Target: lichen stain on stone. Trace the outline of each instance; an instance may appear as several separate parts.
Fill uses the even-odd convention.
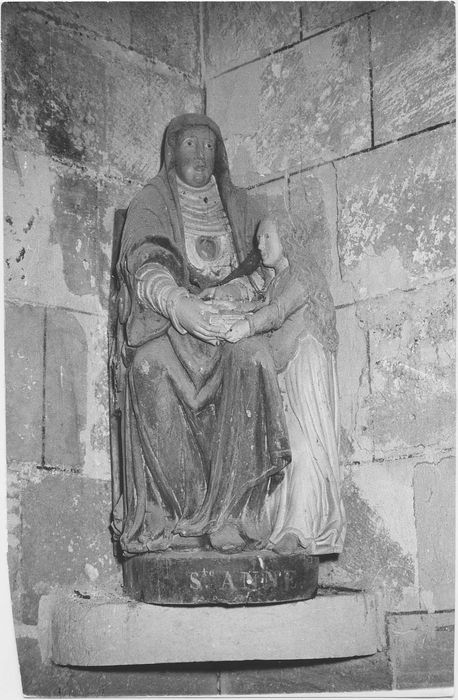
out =
[[[392,539],[377,514],[361,496],[359,489],[348,475],[344,481],[342,493],[348,521],[346,540],[344,551],[339,558],[339,567],[345,571],[354,586],[372,590],[381,587],[387,589],[396,596],[401,597],[403,588],[414,585],[415,581],[415,566],[411,555],[404,553],[400,545]]]
[[[7,102],[6,121],[9,127],[16,130],[22,126],[42,134],[47,152],[51,155],[64,156],[80,162],[84,153],[84,148],[76,144],[72,136],[72,116],[66,90],[56,90],[56,76],[48,75],[52,62],[53,46],[44,47],[38,39],[41,35],[39,31],[34,32],[16,24],[9,27],[5,43],[7,48],[7,59],[13,70],[6,72],[6,98]],[[33,72],[30,66],[34,66]]]
[[[105,419],[99,418],[96,423],[92,426],[90,434],[90,444],[92,449],[103,453],[108,454],[110,449],[109,440],[109,433],[108,429]]]
[[[73,139],[70,109],[69,105],[55,96],[45,92],[41,102],[38,107],[36,114],[37,129],[46,136],[46,142],[48,153],[54,155],[67,157],[77,162],[81,161],[85,153],[84,147],[77,147]]]
[[[57,177],[53,192],[53,207],[54,217],[51,223],[51,242],[59,244],[62,249],[64,278],[69,291],[78,295],[97,295],[102,305],[107,306],[108,290],[105,273],[109,268],[109,261],[104,250],[107,234],[103,226],[99,226],[98,199],[97,184],[89,177],[65,169]]]

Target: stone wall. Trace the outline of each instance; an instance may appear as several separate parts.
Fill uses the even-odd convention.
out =
[[[39,695],[196,694],[337,692],[451,684],[454,531],[454,392],[454,10],[449,3],[203,3],[57,3],[3,4],[4,124],[4,188],[9,572],[24,692]],[[342,455],[346,465],[345,495],[349,524],[345,554],[322,562],[322,583],[377,590],[385,615],[388,651],[368,658],[329,662],[232,664],[85,670],[42,665],[37,644],[37,612],[40,596],[61,585],[85,595],[99,584],[119,586],[120,574],[112,554],[108,526],[111,498],[107,412],[106,327],[114,208],[125,207],[143,182],[159,169],[159,142],[166,122],[179,112],[204,110],[206,100],[208,114],[221,124],[235,181],[250,187],[295,226],[294,242],[308,247],[322,264],[337,306],[342,419]]]
[[[319,2],[315,3],[209,3],[206,7],[206,73],[208,114],[222,127],[236,183],[251,187],[254,195],[267,197],[272,212],[285,220],[284,234],[292,245],[306,245],[322,266],[334,297],[340,338],[339,371],[342,417],[342,457],[347,465],[344,492],[349,521],[345,553],[321,563],[323,585],[346,585],[377,591],[385,614],[393,687],[448,685],[452,678],[450,610],[454,607],[454,462],[455,171],[454,8],[450,3],[415,3]],[[417,658],[421,644],[424,650],[421,664]],[[233,686],[243,693],[243,682]]]
[[[61,669],[41,668],[35,639],[39,598],[54,587],[65,585],[84,591],[84,587],[101,582],[120,585],[120,574],[112,552],[109,528],[111,496],[108,414],[107,351],[107,316],[114,209],[125,207],[141,185],[158,171],[161,136],[170,118],[185,111],[202,111],[204,106],[200,72],[200,30],[198,5],[167,3],[27,3],[7,3],[2,6],[2,29],[4,88],[4,260],[6,340],[6,415],[8,475],[9,575],[25,693],[56,694],[59,687],[74,693],[79,686],[84,696],[107,686],[107,690],[146,687],[142,674],[114,674],[109,682],[91,672],[80,675]],[[181,692],[186,681],[178,674],[158,683],[159,690]]]

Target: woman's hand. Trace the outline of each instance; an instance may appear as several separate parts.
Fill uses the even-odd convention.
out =
[[[190,333],[201,340],[216,345],[218,344],[220,339],[224,339],[231,326],[231,319],[225,319],[211,303],[203,301],[197,297],[183,297],[177,298],[175,309],[175,314],[181,326]]]
[[[229,330],[226,334],[226,340],[232,343],[238,342],[240,340],[244,338],[249,337],[250,333],[250,327],[249,323],[247,319],[243,319],[236,322]]]

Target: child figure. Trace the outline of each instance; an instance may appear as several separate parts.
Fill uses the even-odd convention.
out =
[[[236,320],[226,335],[226,341],[234,342],[257,333],[272,331],[269,341],[278,373],[278,379],[283,399],[293,461],[286,470],[284,480],[270,496],[270,511],[273,529],[269,545],[280,554],[289,554],[304,549],[311,554],[317,555],[341,552],[346,528],[345,515],[340,493],[343,475],[338,456],[339,420],[337,401],[337,382],[335,353],[337,341],[334,325],[334,308],[331,300],[321,291],[309,289],[303,270],[292,268],[283,251],[276,224],[272,219],[265,219],[259,226],[257,238],[263,264],[271,278],[265,291],[265,301],[239,303],[236,311],[244,313],[244,318]],[[320,332],[320,328],[328,328],[327,332]],[[282,326],[282,333],[274,332]]]

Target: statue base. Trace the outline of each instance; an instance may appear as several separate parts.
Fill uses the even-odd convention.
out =
[[[213,551],[185,551],[170,550],[163,552],[139,554],[123,561],[124,590],[132,598],[146,603],[168,605],[255,605],[291,601],[305,600],[313,597],[317,591],[319,557],[300,553],[289,555],[278,555],[269,550],[223,554]]]

